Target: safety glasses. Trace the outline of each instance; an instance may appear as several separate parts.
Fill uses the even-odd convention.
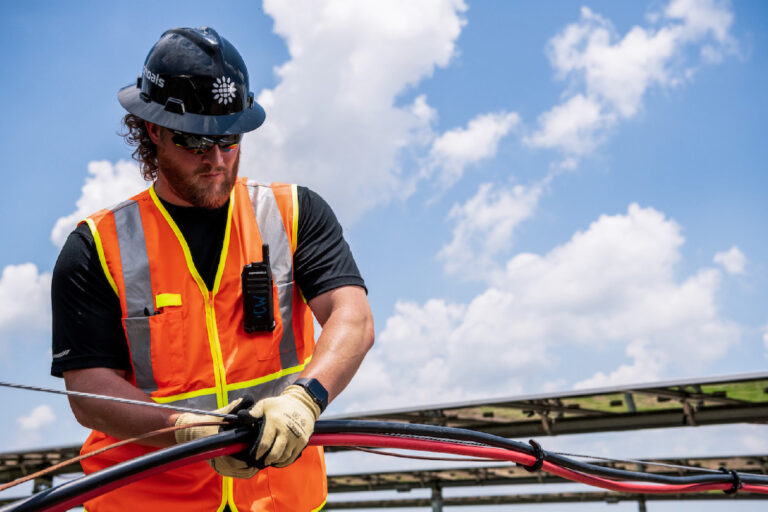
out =
[[[239,144],[242,134],[215,136],[199,135],[173,130],[172,140],[176,146],[180,147],[193,154],[198,155],[207,153],[214,145],[218,145],[222,152],[228,152],[234,150]]]

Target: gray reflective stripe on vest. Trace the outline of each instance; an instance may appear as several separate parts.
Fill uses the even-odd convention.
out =
[[[125,327],[138,389],[148,394],[158,389],[153,373],[151,358],[151,341],[149,321],[154,312],[154,299],[152,293],[148,256],[139,207],[137,201],[129,200],[119,205],[112,210],[115,219],[125,291],[126,309]]]
[[[278,395],[287,387],[297,380],[299,371],[293,374],[285,375],[276,379],[254,386],[246,388],[230,390],[228,392],[228,398],[229,402],[246,395],[250,396],[256,401],[269,397]]]
[[[182,407],[186,407],[209,411],[214,410],[218,408],[217,400],[215,391],[213,391],[209,394],[181,399],[168,402],[160,402],[166,405],[172,405]]]
[[[294,382],[298,378],[299,368],[296,373],[285,375],[276,379],[256,385],[239,389],[229,390],[227,394],[229,403],[239,398],[247,395],[251,397],[256,401],[266,398],[279,395],[283,390]],[[211,391],[209,394],[181,399],[168,402],[162,401],[163,404],[207,410],[213,410],[218,408],[215,391]]]
[[[283,328],[283,333],[280,342],[281,368],[290,368],[299,364],[294,335],[292,310],[293,300],[293,257],[291,250],[290,243],[274,193],[271,187],[253,183],[248,184],[255,189],[251,198],[257,223],[263,243],[269,245],[270,266],[278,291],[279,307]]]

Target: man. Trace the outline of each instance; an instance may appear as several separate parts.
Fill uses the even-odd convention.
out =
[[[236,48],[210,28],[167,30],[149,53],[137,83],[122,89],[117,97],[129,113],[124,120],[145,178],[155,180],[151,188],[116,206],[90,216],[69,236],[55,267],[52,288],[53,314],[53,375],[64,377],[67,389],[223,412],[248,406],[241,398],[252,395],[256,401],[248,413],[263,421],[262,437],[239,457],[221,457],[168,472],[113,491],[86,503],[88,512],[136,510],[235,511],[307,511],[321,509],[327,496],[322,449],[305,447],[319,413],[347,386],[373,342],[373,324],[364,284],[333,213],[323,200],[306,188],[282,184],[260,185],[237,178],[241,135],[260,126],[266,116],[248,89],[248,72]],[[219,426],[185,427],[214,417],[74,397],[70,403],[79,423],[93,430],[83,448],[85,453],[140,434],[175,425],[181,430],[105,452],[82,462],[86,474],[162,447],[218,433]],[[324,328],[315,345],[312,314]]]

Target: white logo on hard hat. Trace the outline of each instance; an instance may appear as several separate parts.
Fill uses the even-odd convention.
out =
[[[232,102],[236,95],[236,87],[229,77],[216,78],[212,91],[215,99],[221,104],[228,104]]]
[[[155,84],[159,87],[163,89],[165,83],[164,79],[157,74],[151,71],[145,66],[143,70],[143,74],[146,79]]]

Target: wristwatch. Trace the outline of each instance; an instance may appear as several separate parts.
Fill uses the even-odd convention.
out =
[[[315,378],[299,378],[293,384],[303,387],[306,390],[313,400],[320,408],[321,412],[325,410],[328,404],[328,393],[324,386]]]

